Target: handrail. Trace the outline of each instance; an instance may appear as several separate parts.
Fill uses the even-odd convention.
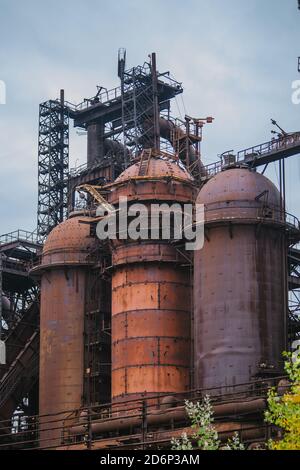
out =
[[[93,169],[102,168],[103,168],[112,164],[112,160],[109,159],[99,162],[96,161],[93,165],[89,166],[88,167],[88,163],[86,162],[76,167],[70,169],[69,176],[72,178],[80,175],[85,171],[92,171]]]
[[[0,246],[3,244],[10,242],[17,241],[28,241],[30,242],[38,245],[39,243],[37,235],[37,230],[32,231],[32,232],[20,229],[4,234],[0,236]]]
[[[131,409],[133,410],[144,400],[160,400],[165,397],[170,397],[178,398],[183,404],[185,399],[191,399],[195,400],[208,394],[215,403],[225,403],[229,400],[242,393],[249,392],[253,392],[246,396],[250,399],[252,395],[256,397],[266,395],[258,392],[264,392],[272,386],[276,386],[281,379],[287,379],[286,375],[271,377],[267,377],[248,382],[227,386],[223,386],[200,389],[194,389],[184,392],[155,394],[145,393],[144,396],[138,399],[134,398],[129,398],[121,403],[118,403],[116,413],[125,412]],[[80,408],[71,409],[67,409],[54,413],[35,415],[30,417],[37,418],[35,419],[56,417],[60,420],[64,417],[66,420],[66,414],[75,413],[79,416],[81,412],[89,410],[96,416],[112,408],[113,404],[109,402],[107,403],[98,405],[84,406]],[[220,394],[219,392],[226,388],[233,390],[229,392]],[[4,423],[9,421],[8,420],[0,421],[0,425]],[[154,408],[156,405],[152,405]]]
[[[287,150],[300,146],[300,132],[295,132],[270,141],[247,148],[237,152],[235,164],[248,164],[252,161],[258,160],[263,157],[270,155],[275,154],[284,150]],[[204,166],[204,170],[203,177],[205,180],[210,177],[214,176],[221,171],[229,166],[224,160],[223,156],[221,156],[220,160],[209,164]]]
[[[240,201],[241,204],[238,206],[232,206],[227,203],[224,206],[216,207],[214,203],[205,205],[205,213],[221,211],[222,215],[221,217],[216,216],[214,220],[225,219],[227,218],[223,215],[224,212],[229,211],[236,209],[244,210],[251,209],[256,211],[256,219],[264,221],[272,221],[280,223],[286,224],[286,226],[292,227],[300,231],[300,220],[294,215],[285,211],[285,212],[279,207],[269,203],[265,205],[259,205],[255,206],[248,203],[251,201]],[[241,218],[239,215],[235,216],[229,215],[232,220]],[[265,215],[265,211],[272,211],[272,213],[268,212],[267,216]],[[209,219],[210,222],[214,219]],[[214,207],[209,208],[210,205]],[[232,201],[235,203],[237,201]]]
[[[76,104],[66,101],[65,102],[66,107],[68,107],[71,111],[75,112],[80,111],[87,109],[92,106],[98,104],[104,104],[115,99],[121,98],[121,87],[119,86],[114,88],[107,90],[106,89],[100,93],[97,97],[88,98],[77,104]]]
[[[156,405],[150,402],[151,394],[144,397],[128,400],[122,403],[86,407],[45,415],[27,417],[29,423],[17,435],[16,443],[9,444],[10,449],[15,445],[26,444],[36,445],[42,448],[47,448],[68,445],[75,443],[86,443],[89,426],[104,423],[108,421],[118,423],[119,419],[128,423],[129,428],[132,418],[139,418],[141,427],[144,419],[146,423],[151,416],[159,416],[165,412],[157,409]],[[281,377],[270,377],[243,384],[237,384],[229,387],[231,391],[222,395],[218,394],[219,387],[215,389],[193,390],[187,392],[157,396],[153,396],[156,400],[168,395],[171,399],[169,410],[181,412],[184,408],[186,399],[194,401],[201,399],[208,393],[211,397],[213,406],[225,405],[226,409],[232,405],[234,410],[237,403],[254,403],[260,400],[257,412],[261,412],[261,402],[266,399],[268,390],[273,386],[278,386],[280,379],[286,379],[286,375]],[[62,440],[60,444],[56,435],[50,436],[41,434],[47,431],[61,431]],[[237,418],[246,415],[250,412],[246,409],[232,412]],[[9,430],[10,420],[0,422],[1,429]],[[73,435],[68,432],[74,424],[74,417],[79,417]],[[289,385],[280,382],[281,390],[289,390]],[[38,441],[37,434],[40,422],[43,426]],[[223,417],[216,415],[216,422],[224,421]],[[91,434],[91,443],[97,440],[95,435]],[[0,442],[0,448],[4,448],[8,445]],[[118,435],[118,428],[116,424],[116,435]],[[149,445],[152,440],[149,433]],[[132,431],[126,437],[132,436]],[[102,435],[100,439],[106,439]],[[139,436],[143,437],[140,431]],[[263,422],[260,426],[264,426]]]
[[[296,144],[300,144],[300,132],[295,132],[297,133],[290,134],[258,145],[242,150],[237,153],[237,162],[243,161],[247,161],[247,157],[255,155],[259,158],[260,156],[264,156],[267,154],[286,149],[293,147]]]

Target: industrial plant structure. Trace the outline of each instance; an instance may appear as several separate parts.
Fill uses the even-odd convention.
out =
[[[263,418],[268,387],[280,385],[284,375],[282,354],[300,335],[300,251],[296,248],[300,238],[299,220],[285,211],[285,158],[300,154],[300,133],[282,134],[268,142],[233,154],[225,153],[216,164],[203,165],[200,147],[204,125],[213,121],[213,117],[174,119],[171,114],[171,100],[183,92],[182,85],[166,73],[157,72],[155,53],[149,63],[126,70],[126,52],[120,49],[118,61],[119,87],[109,91],[99,86],[96,96],[77,105],[66,102],[62,90],[59,99],[40,104],[38,163],[38,220],[36,233],[17,232],[0,237],[2,339],[6,348],[6,363],[0,368],[0,448],[107,449],[123,447],[132,449],[170,447],[171,438],[191,429],[184,408],[184,399],[196,401],[209,393],[213,403],[216,427],[222,440],[237,431],[248,447],[267,440],[276,430],[265,425]],[[161,232],[160,217],[155,237],[133,238],[123,236],[122,227],[118,223],[116,236],[102,241],[97,235],[97,223],[122,212],[121,200],[126,198],[129,210],[136,202],[147,208],[177,203],[177,207],[205,205],[204,246],[196,251],[187,250],[184,237],[180,239],[173,233],[166,239]],[[87,163],[74,170],[69,170],[69,122],[72,118],[75,126],[87,131]],[[280,178],[279,189],[263,175],[270,162],[278,162]]]

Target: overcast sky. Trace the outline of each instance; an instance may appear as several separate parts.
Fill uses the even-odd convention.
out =
[[[64,88],[67,100],[75,102],[94,95],[98,84],[110,88],[118,85],[117,70],[117,52],[119,47],[127,47],[127,66],[142,64],[150,52],[156,51],[159,71],[169,70],[177,80],[183,82],[185,109],[189,115],[201,117],[211,115],[215,117],[214,123],[205,127],[202,149],[204,163],[215,161],[218,154],[230,149],[239,150],[271,139],[270,118],[275,118],[287,132],[300,130],[300,105],[291,104],[292,81],[300,78],[297,72],[297,58],[300,53],[300,13],[297,9],[297,0],[121,0],[107,1],[101,0],[0,0],[0,79],[5,81],[7,89],[7,104],[0,107],[0,234],[20,228],[31,230],[36,227],[38,106],[40,102],[58,97],[60,87]],[[288,210],[300,218],[300,156],[295,156],[287,160]],[[78,136],[72,129],[71,150],[71,166],[85,162],[86,136]],[[178,97],[178,108],[173,106],[173,114],[184,113],[183,101]],[[267,174],[277,183],[274,163]]]

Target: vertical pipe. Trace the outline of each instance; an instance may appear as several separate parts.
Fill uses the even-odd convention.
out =
[[[156,54],[152,52],[151,59],[151,63],[152,67],[151,68],[152,76],[153,98],[153,109],[154,117],[153,115],[154,133],[154,149],[158,151],[160,150],[160,139],[159,116],[158,96],[157,79],[156,56]]]
[[[279,175],[280,193],[280,214],[281,220],[283,217],[283,204],[282,197],[283,199],[282,186],[282,161],[280,158],[279,163]]]
[[[86,370],[87,378],[87,405],[88,409],[87,416],[87,437],[86,441],[87,449],[91,451],[92,437],[91,417],[91,400],[90,381],[91,369],[90,367]]]
[[[103,135],[104,131],[103,123],[96,122],[98,123],[92,123],[87,126],[87,165],[89,168],[92,167],[95,161],[103,157],[104,149],[103,151],[104,139]]]
[[[64,166],[63,168],[64,162],[64,101],[65,103],[64,95],[64,91],[62,88],[60,91],[60,118],[59,116],[60,124],[60,162],[61,166],[60,169],[60,180],[63,181],[64,177]],[[63,205],[61,205],[60,210],[60,222],[63,221],[64,217],[64,209]],[[64,190],[62,187],[60,190],[60,200],[63,201],[64,199]]]
[[[282,193],[283,201],[283,206],[284,214],[285,216],[286,210],[286,188],[285,171],[285,160],[283,157],[282,162],[282,189],[283,195]]]
[[[190,165],[190,161],[189,154],[190,154],[189,149],[189,140],[190,126],[190,122],[189,118],[185,117],[186,125],[186,137],[185,141],[186,141],[185,147],[186,157],[186,165],[188,169]]]
[[[124,160],[124,165],[126,169],[128,165],[127,159],[126,144],[126,135],[125,114],[125,88],[124,79],[126,60],[126,54],[125,50],[119,50],[118,71],[118,75],[120,79],[121,85],[121,90],[122,112],[122,128],[123,132]]]
[[[284,287],[284,325],[285,347],[286,352],[288,348],[288,316],[289,312],[288,305],[289,290],[288,285],[288,270],[287,249],[288,249],[286,236],[284,235],[282,238],[282,254],[283,260],[282,265],[283,263]],[[283,214],[284,220],[286,223],[286,192],[285,169],[285,161],[284,157],[281,161],[281,182],[282,198]]]

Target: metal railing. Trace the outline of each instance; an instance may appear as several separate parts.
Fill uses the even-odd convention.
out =
[[[0,237],[0,245],[16,241],[26,241],[35,244],[39,244],[38,238],[37,235],[37,230],[32,231],[32,232],[24,230],[19,229],[2,235]]]
[[[285,220],[287,225],[291,227],[295,228],[298,230],[300,230],[300,222],[298,218],[294,215],[287,212],[285,214]]]
[[[85,99],[81,102],[77,104],[72,103],[65,100],[65,106],[71,110],[71,111],[76,112],[81,111],[87,109],[92,106],[100,103],[103,104],[121,98],[121,87],[119,86],[108,90],[105,89],[95,97]]]
[[[209,216],[209,222],[215,220],[237,220],[243,218],[247,218],[264,222],[270,222],[279,223],[285,225],[287,229],[292,229],[300,232],[300,220],[294,215],[284,211],[284,210],[279,207],[269,203],[265,204],[264,203],[255,205],[248,203],[251,201],[232,201],[232,203],[226,202],[224,205],[216,207],[215,203],[205,205],[205,213],[209,215],[211,213],[215,214],[213,218]],[[237,211],[238,211],[237,215],[232,214],[232,211]],[[228,212],[228,217],[226,216],[226,212]]]
[[[100,103],[105,104],[121,99],[122,93],[121,86],[118,86],[111,89],[102,88],[94,97],[84,99],[83,101],[77,104],[65,101],[65,106],[74,112],[82,111]],[[129,77],[129,80],[134,72],[134,77],[144,78],[148,78],[151,74],[151,69],[149,64],[146,62],[141,66],[137,66],[132,69],[125,71],[125,77]],[[167,83],[171,87],[177,90],[183,87],[180,82],[178,82],[167,73],[159,73],[158,78],[159,82]],[[60,102],[58,99],[57,102],[60,106]]]
[[[104,160],[100,162],[96,162],[92,165],[88,166],[87,162],[84,163],[76,167],[70,169],[69,176],[72,178],[80,175],[84,172],[89,172],[95,169],[100,168],[98,169],[109,166],[112,164],[112,160],[109,158],[106,160]]]
[[[294,147],[296,145],[300,145],[300,133],[298,132],[296,133],[290,134],[283,136],[278,139],[274,139],[270,141],[242,150],[237,153],[237,162],[246,162],[251,158],[255,157],[259,158],[259,157],[263,156]]]
[[[166,411],[171,412],[181,411],[182,416],[176,425],[171,417],[164,422],[163,429],[171,431],[187,426],[189,421],[184,412],[185,402],[187,400],[194,402],[201,400],[208,394],[211,399],[212,406],[229,405],[231,412],[223,411],[215,416],[215,423],[228,422],[229,418],[235,422],[255,411],[256,400],[266,399],[270,387],[277,387],[281,378],[285,380],[286,376],[277,376],[225,387],[218,387],[207,389],[197,389],[182,393],[173,393],[154,395],[145,393],[140,399],[131,399],[117,403],[109,403],[96,406],[84,407],[77,409],[61,411],[56,413],[28,417],[28,427],[25,425],[23,430],[17,434],[16,442],[8,444],[6,440],[0,441],[0,448],[16,448],[22,444],[26,447],[52,448],[70,446],[77,443],[88,447],[101,439],[105,444],[105,439],[109,438],[110,447],[113,436],[120,440],[119,422],[127,432],[122,432],[126,446],[130,437],[137,437],[139,442],[134,445],[154,444],[156,431],[153,438],[153,430],[149,421],[151,416],[163,415]],[[0,421],[0,428],[8,433],[11,432],[11,420]],[[254,408],[237,411],[235,405],[239,403],[253,403]],[[96,431],[95,425],[100,425],[102,429],[104,423],[112,424],[107,431]],[[281,392],[289,392],[289,385],[281,384]],[[259,428],[263,428],[265,425],[262,418]],[[131,425],[133,419],[137,423],[133,429]],[[261,415],[262,409],[258,407],[256,412]],[[47,431],[53,432],[53,436],[49,435]],[[159,408],[161,404],[165,405],[163,409]],[[74,432],[69,432],[75,427]],[[168,396],[170,401],[165,400]],[[235,432],[234,428],[229,431]]]
[[[203,171],[202,169],[201,179],[203,179],[205,180],[216,175],[218,173],[222,171],[223,165],[222,161],[220,160],[221,161],[214,162],[204,166]]]
[[[30,263],[28,262],[18,260],[14,260],[10,258],[5,258],[2,260],[3,266],[3,270],[7,271],[9,270],[18,271],[23,273],[28,271],[28,267],[30,266]]]
[[[300,146],[300,132],[296,132],[261,144],[244,149],[238,152],[235,157],[235,163],[232,165],[244,164],[248,165],[263,157],[294,148]],[[202,179],[206,179],[212,177],[224,169],[229,167],[229,166],[226,160],[226,154],[221,154],[220,160],[204,166],[204,169]]]

